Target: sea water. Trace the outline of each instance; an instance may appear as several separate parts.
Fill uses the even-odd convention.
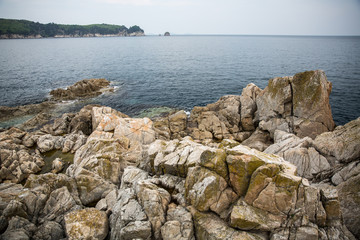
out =
[[[270,78],[293,75],[301,71],[323,69],[333,85],[330,101],[334,118],[337,125],[341,125],[360,116],[360,37],[263,36],[173,36],[169,37],[147,36],[142,37],[75,38],[49,39],[0,40],[0,105],[12,106],[42,102],[47,98],[50,90],[71,85],[80,80],[91,78],[107,78],[116,88],[115,93],[107,93],[95,98],[76,102],[72,104],[66,104],[66,111],[77,110],[87,104],[100,104],[112,107],[131,116],[143,116],[175,108],[189,111],[195,106],[202,106],[217,101],[222,95],[233,94],[240,95],[244,87],[249,83],[254,83],[262,89],[266,87]]]

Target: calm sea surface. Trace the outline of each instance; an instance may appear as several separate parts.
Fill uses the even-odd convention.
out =
[[[177,108],[190,110],[195,106],[200,106],[217,101],[222,96],[228,94],[241,94],[242,89],[251,81],[263,89],[270,78],[290,75],[307,70],[323,69],[333,84],[333,88],[330,99],[335,123],[341,125],[360,116],[360,37],[301,37],[267,36],[181,36],[161,37],[149,36],[132,38],[87,38],[0,40],[0,105],[13,106],[40,102],[47,98],[50,90],[71,85],[80,80],[90,78],[107,78],[117,89],[115,93],[102,95],[94,99],[68,104],[69,108],[78,109],[85,104],[94,103],[106,105],[133,116],[165,107]]]

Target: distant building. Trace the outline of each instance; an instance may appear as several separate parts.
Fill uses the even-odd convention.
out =
[[[164,35],[165,36],[170,36],[170,33],[169,32],[165,32]]]

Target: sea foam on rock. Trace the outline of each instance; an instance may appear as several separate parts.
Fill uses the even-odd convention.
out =
[[[359,157],[357,151],[360,147],[358,119],[328,133],[334,127],[328,102],[331,85],[322,71],[311,71],[288,77],[270,80],[268,87],[262,90],[252,84],[247,85],[241,96],[225,96],[215,103],[204,107],[194,108],[189,119],[182,110],[155,122],[147,118],[131,118],[111,108],[98,106],[88,106],[78,113],[65,115],[39,130],[31,133],[13,128],[0,134],[2,172],[7,170],[12,177],[2,179],[0,186],[0,233],[2,239],[22,238],[27,239],[60,239],[66,236],[70,239],[177,239],[181,240],[208,239],[356,239],[353,234],[358,237],[358,197]],[[52,149],[75,152],[74,162],[64,174],[49,173],[36,175],[27,170],[29,165],[20,156],[34,157]],[[299,92],[305,93],[302,106]],[[14,184],[25,179],[25,185]],[[315,105],[313,110],[309,104],[310,100]]]

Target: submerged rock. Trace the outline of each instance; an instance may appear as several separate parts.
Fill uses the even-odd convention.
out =
[[[101,94],[101,92],[105,90],[103,89],[110,85],[110,82],[105,79],[88,79],[84,80],[81,80],[70,86],[65,89],[61,89],[61,88],[54,90],[51,91],[50,94],[54,100],[72,100],[80,98],[89,97],[93,97]]]

